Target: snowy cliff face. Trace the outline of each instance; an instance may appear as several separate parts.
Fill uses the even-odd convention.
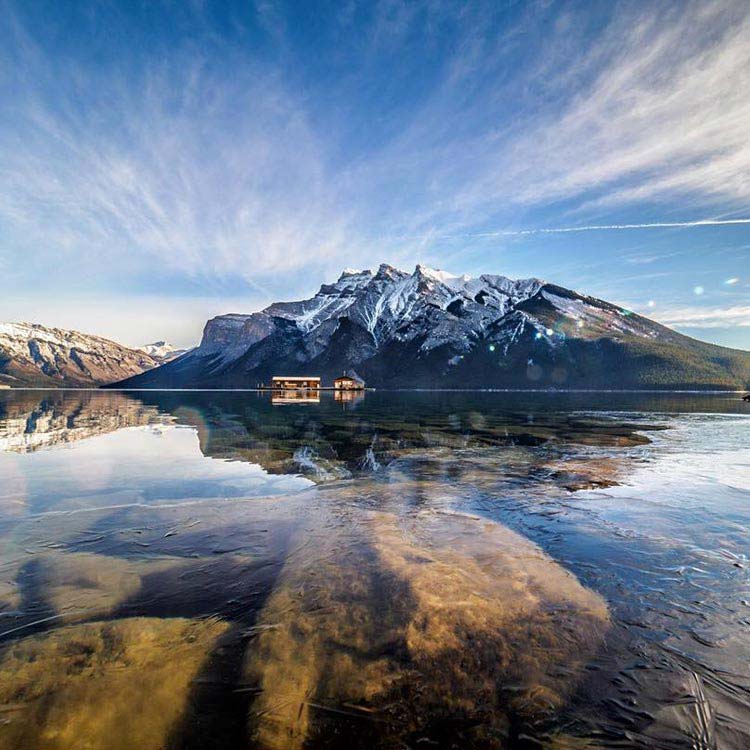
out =
[[[159,361],[143,351],[130,349],[109,340],[76,332],[27,323],[0,323],[0,383],[16,386],[67,386],[71,387],[92,386],[113,382],[142,372],[158,365]]]
[[[214,355],[219,355],[221,359],[228,361],[235,359],[243,354],[251,346],[271,334],[275,329],[273,318],[264,312],[247,315],[231,314],[219,316],[208,321],[204,329],[201,345],[195,351],[199,356]]]
[[[411,273],[383,264],[376,270],[345,270],[335,283],[325,284],[308,300],[275,303],[256,313],[221,315],[207,322],[200,346],[164,366],[127,381],[132,387],[245,387],[267,382],[274,373],[315,374],[329,381],[344,370],[356,369],[369,385],[401,387],[664,387],[741,387],[750,371],[750,355],[695,341],[618,306],[534,278],[514,280],[498,275],[455,275],[418,265]]]
[[[345,271],[336,283],[323,285],[314,297],[304,301],[275,303],[260,312],[247,315],[230,314],[217,317],[207,323],[197,355],[218,354],[226,361],[238,358],[255,344],[280,330],[279,320],[287,321],[306,337],[314,352],[318,352],[328,344],[342,318],[346,318],[367,332],[375,349],[392,341],[410,341],[427,336],[421,347],[426,351],[456,338],[462,339],[483,331],[491,322],[504,315],[514,306],[538,292],[544,283],[537,279],[514,281],[501,276],[484,275],[478,278],[455,276],[418,265],[412,275],[384,264],[376,271]]]

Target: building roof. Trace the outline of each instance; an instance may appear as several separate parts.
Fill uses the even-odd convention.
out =
[[[322,378],[319,376],[272,376],[272,380],[319,380]]]
[[[334,382],[344,380],[349,380],[360,383],[364,384],[364,379],[358,375],[355,371],[350,370],[339,376],[334,379]]]

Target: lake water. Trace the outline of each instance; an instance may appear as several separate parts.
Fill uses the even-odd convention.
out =
[[[86,750],[193,748],[284,750],[328,748],[644,748],[743,749],[750,746],[750,409],[736,394],[365,393],[340,401],[328,392],[311,401],[251,392],[184,392],[0,391],[0,748]]]

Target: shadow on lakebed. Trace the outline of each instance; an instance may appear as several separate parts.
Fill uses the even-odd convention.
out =
[[[283,538],[284,553],[259,560],[240,552],[229,557],[142,561],[68,552],[53,553],[21,575],[40,611],[53,611],[66,624],[11,641],[0,656],[0,703],[4,708],[0,748],[212,748],[394,747],[428,741],[442,747],[506,747],[529,726],[547,720],[567,700],[609,625],[606,603],[527,540],[497,524],[443,510],[401,511],[404,488],[360,480],[305,493],[306,520]],[[241,532],[284,523],[265,507],[245,512]],[[185,600],[202,601],[203,616],[186,617]]]

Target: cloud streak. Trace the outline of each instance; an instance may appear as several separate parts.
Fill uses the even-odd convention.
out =
[[[394,237],[389,239],[458,239],[527,236],[550,234],[562,234],[598,231],[618,231],[671,228],[688,228],[742,225],[750,225],[750,219],[746,218],[736,219],[711,219],[669,222],[665,221],[627,224],[608,224],[562,227],[545,227],[537,228],[498,230],[469,233],[436,235],[433,231],[424,236],[417,235]]]
[[[750,327],[750,306],[737,305],[737,306],[715,308],[693,307],[676,308],[662,312],[658,315],[658,321],[671,327],[718,328],[727,328],[737,326]],[[653,318],[653,310],[648,313]]]

